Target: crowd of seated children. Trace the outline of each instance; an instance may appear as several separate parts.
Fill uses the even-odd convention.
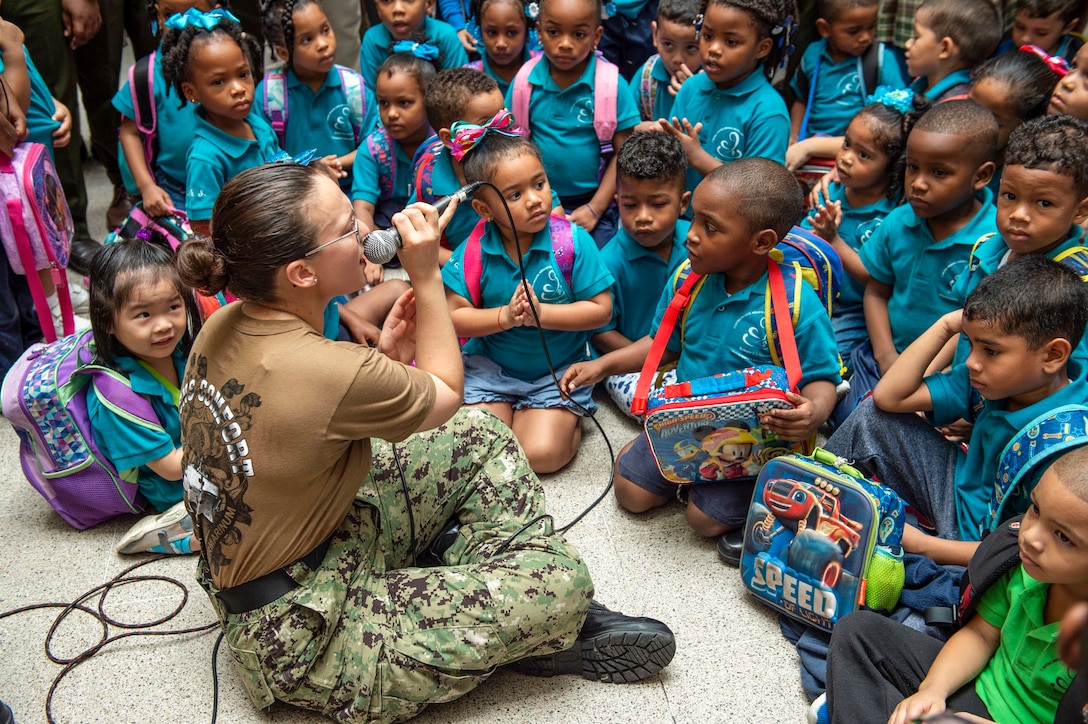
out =
[[[801,16],[795,0],[667,0],[603,5],[599,0],[485,0],[442,12],[455,26],[430,16],[425,0],[378,0],[380,23],[361,40],[361,76],[332,64],[336,37],[319,0],[278,0],[265,4],[266,38],[284,68],[261,85],[262,59],[252,35],[214,2],[167,3],[182,13],[158,18],[163,40],[151,70],[159,127],[155,158],[146,159],[130,88],[114,99],[122,114],[121,147],[149,212],[187,211],[195,232],[205,234],[219,188],[241,169],[310,151],[353,200],[358,241],[413,200],[434,201],[475,180],[491,183],[459,207],[444,232],[443,277],[453,321],[464,342],[466,404],[489,409],[512,427],[535,472],[559,471],[576,454],[598,380],[626,413],[634,383],[684,263],[708,280],[666,348],[674,379],[687,380],[772,361],[762,321],[768,254],[795,223],[808,226],[831,243],[843,262],[845,280],[831,317],[811,289],[802,287],[796,333],[804,373],[791,410],[769,412],[765,424],[786,440],[803,440],[828,422],[829,447],[898,490],[936,534],[909,527],[903,547],[942,562],[965,563],[983,530],[987,493],[999,449],[1032,417],[1058,404],[1088,402],[1084,285],[1065,258],[1080,253],[1088,207],[1088,53],[1078,38],[1079,2],[1025,0],[1006,29],[991,0],[924,0],[904,50],[876,42],[876,0],[821,0],[816,8],[816,41],[804,50],[794,77],[784,77]],[[732,561],[752,493],[751,485],[722,483],[686,487],[689,523]],[[637,513],[666,504],[681,488],[662,478],[641,435],[618,454],[615,496],[621,508]],[[835,157],[835,166],[804,206],[791,171],[816,156]],[[375,340],[385,301],[339,318],[358,341]],[[289,111],[281,129],[264,96],[278,83]],[[367,279],[376,286],[397,272],[368,262]],[[839,401],[840,354],[848,363],[849,392]],[[138,545],[159,540],[155,521],[142,524]],[[1009,510],[1031,513],[1027,484]],[[876,58],[878,88],[867,88],[867,58]],[[336,337],[339,306],[331,305],[326,334]],[[32,133],[55,133],[38,117]],[[380,297],[392,303],[404,283]]]

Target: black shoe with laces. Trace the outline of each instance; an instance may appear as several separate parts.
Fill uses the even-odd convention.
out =
[[[675,641],[672,631],[662,622],[647,617],[633,617],[612,611],[595,602],[591,602],[587,617],[573,647],[553,654],[529,657],[513,663],[510,668],[525,675],[546,677],[575,674],[589,680],[613,683],[627,683],[636,682],[656,675],[669,664],[675,653]]]

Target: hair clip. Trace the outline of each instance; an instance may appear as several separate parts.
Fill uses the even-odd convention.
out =
[[[451,154],[457,161],[461,161],[468,152],[475,148],[488,132],[496,132],[507,136],[514,137],[523,135],[522,129],[518,127],[512,114],[509,110],[504,108],[485,124],[480,125],[459,121],[454,122],[451,127]]]
[[[1044,61],[1051,70],[1060,77],[1063,77],[1071,71],[1068,62],[1064,57],[1057,55],[1051,55],[1039,46],[1031,44],[1020,45],[1019,50],[1023,52],[1029,52],[1034,54]]]
[[[312,160],[317,156],[317,149],[310,149],[293,156],[292,156],[285,151],[281,151],[272,157],[269,162],[272,163],[291,163],[304,166],[309,165]]]
[[[440,53],[439,48],[430,43],[421,43],[408,40],[401,40],[394,43],[391,48],[393,53],[409,53],[417,58],[428,61],[436,61]]]
[[[693,23],[696,33],[696,39],[700,39],[699,38],[704,21],[704,13],[700,13],[695,16]]]
[[[537,1],[526,3],[524,13],[526,18],[535,22],[538,20],[540,12],[540,7]]]
[[[605,15],[605,19],[613,17],[618,13],[617,8],[615,2],[606,2],[603,4],[603,8]]]
[[[875,92],[866,99],[866,104],[878,103],[892,109],[904,114],[910,112],[913,108],[914,93],[911,89],[895,88],[891,86],[883,85],[876,88]]]
[[[165,27],[174,30],[181,31],[190,25],[209,32],[219,25],[222,20],[229,20],[235,23],[240,23],[239,19],[228,10],[221,8],[217,8],[207,13],[203,13],[193,8],[189,8],[185,13],[177,13],[166,20]]]
[[[152,239],[152,233],[150,229],[146,227],[142,227],[135,232],[135,238],[150,242]]]

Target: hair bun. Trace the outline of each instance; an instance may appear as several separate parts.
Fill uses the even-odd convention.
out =
[[[197,236],[184,241],[177,253],[177,264],[182,281],[188,286],[206,294],[214,295],[224,290],[228,282],[228,275],[226,267],[226,259],[215,249],[211,240],[204,237]]]

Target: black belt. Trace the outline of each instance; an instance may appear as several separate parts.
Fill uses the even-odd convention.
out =
[[[226,610],[232,614],[244,613],[261,607],[281,597],[300,585],[286,572],[286,566],[258,578],[236,586],[218,591],[216,595]],[[323,562],[331,540],[327,538],[309,553],[296,561],[303,563],[312,570],[316,570]]]

